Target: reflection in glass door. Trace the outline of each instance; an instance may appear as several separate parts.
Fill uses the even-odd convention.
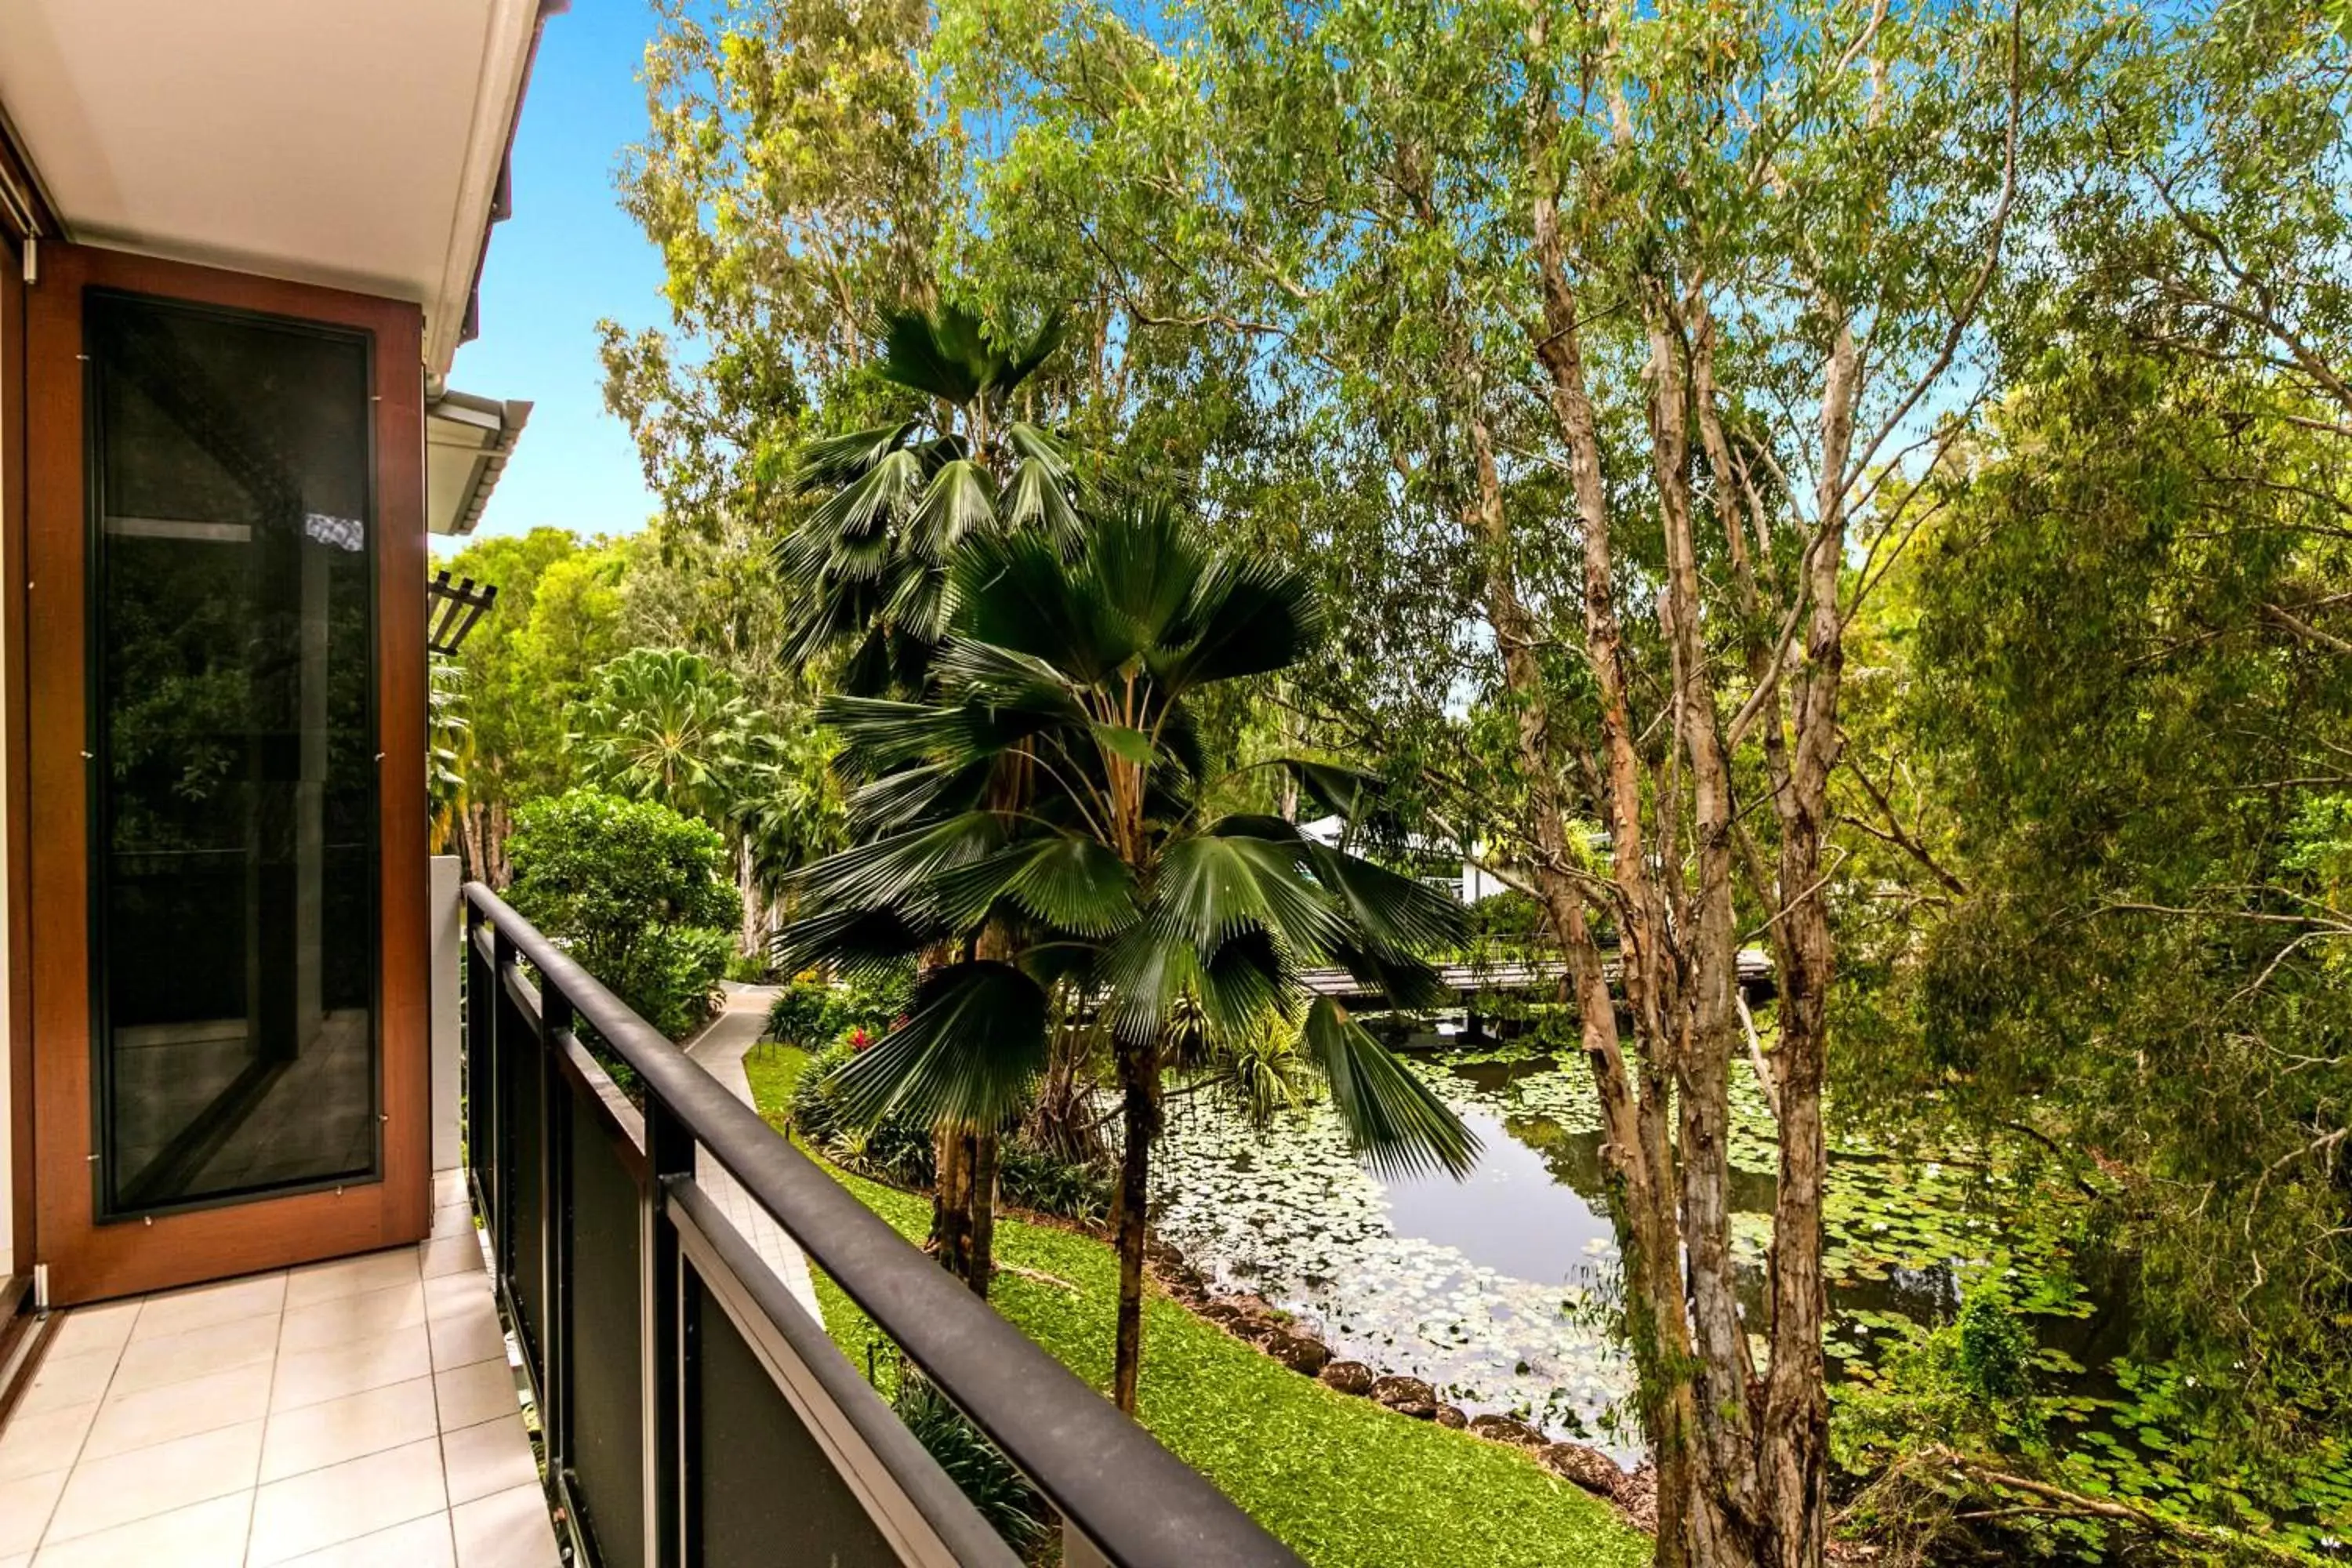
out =
[[[89,366],[93,1062],[98,1216],[114,1219],[372,1178],[381,1169],[377,1088],[377,839],[370,344],[366,334],[95,290],[84,301]]]

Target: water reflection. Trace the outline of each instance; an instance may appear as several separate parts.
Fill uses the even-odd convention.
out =
[[[1618,1250],[1601,1166],[1596,1106],[1581,1072],[1544,1060],[1418,1065],[1483,1142],[1481,1161],[1466,1181],[1420,1177],[1379,1183],[1360,1169],[1330,1108],[1321,1105],[1262,1133],[1199,1101],[1171,1124],[1157,1183],[1160,1229],[1224,1289],[1258,1290],[1330,1343],[1337,1354],[1429,1380],[1468,1411],[1516,1410],[1562,1436],[1589,1432],[1633,1380],[1600,1306],[1613,1287]],[[1976,1172],[1868,1151],[1843,1151],[1832,1174],[1829,1231],[1833,1376],[1876,1362],[1910,1325],[1948,1321],[1970,1270],[2017,1264],[2063,1280],[2071,1261],[2042,1226],[2028,1237],[2002,1218],[2017,1192],[1982,1206]],[[1751,1325],[1764,1322],[1765,1257],[1775,1191],[1769,1121],[1759,1103],[1736,1128],[1731,1197],[1740,1303]],[[2038,1323],[2045,1345],[2096,1367],[2121,1346],[2128,1324],[2111,1306],[2059,1300]]]

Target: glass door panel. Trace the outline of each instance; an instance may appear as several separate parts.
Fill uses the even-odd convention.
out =
[[[368,1180],[379,1173],[374,549],[370,342],[365,333],[92,289],[84,303],[91,433],[89,574],[93,1115],[100,1221]]]

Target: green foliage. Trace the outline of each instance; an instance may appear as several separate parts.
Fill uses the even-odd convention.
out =
[[[1144,1306],[1153,1353],[1144,1367],[1139,1417],[1154,1436],[1317,1568],[1394,1568],[1401,1563],[1444,1563],[1449,1568],[1553,1568],[1560,1563],[1628,1568],[1649,1560],[1650,1541],[1620,1521],[1607,1505],[1551,1476],[1517,1451],[1412,1419],[1302,1377],[1155,1292]],[[1008,1268],[992,1289],[992,1304],[1031,1338],[1097,1387],[1107,1384],[1112,1363],[1111,1310],[1118,1279],[1112,1249],[1089,1237],[1009,1219],[998,1222],[997,1252]],[[852,1362],[863,1367],[870,1348],[892,1348],[830,1279],[819,1273],[816,1284],[828,1331]],[[847,1175],[844,1184],[907,1237],[919,1242],[930,1226],[923,1200]]]
[[[592,670],[620,650],[621,581],[631,546],[625,542],[583,539],[566,531],[547,526],[519,536],[492,536],[475,540],[443,563],[453,573],[499,588],[499,602],[467,638],[457,656],[471,728],[472,751],[466,772],[467,799],[480,808],[510,811],[526,800],[560,793],[573,782],[564,743],[564,707],[586,692]]]
[[[583,786],[627,798],[657,801],[682,815],[723,821],[736,795],[751,718],[733,679],[700,655],[682,649],[637,648],[596,668],[587,695],[566,709],[567,738]]]
[[[526,805],[518,813],[510,849],[516,873],[508,900],[658,1030],[674,1039],[683,1037],[710,1015],[733,943],[731,927],[740,918],[738,898],[724,878],[724,846],[716,831],[658,805],[577,790]]]
[[[861,1028],[870,1037],[880,1035],[906,1015],[913,1001],[912,968],[856,977],[842,983],[828,983],[807,976],[797,977],[781,990],[771,1005],[762,1038],[811,1050],[822,1049],[854,1028]]]
[[[842,1020],[841,1031],[812,1057],[782,1103],[788,1128],[839,1165],[913,1190],[928,1189],[935,1180],[934,1148],[924,1122],[899,1111],[869,1123],[861,1120],[842,1095],[838,1075],[866,1047],[854,1042],[852,1013],[845,1007],[833,1016]],[[1064,1160],[1034,1147],[1018,1135],[1006,1135],[1001,1142],[998,1174],[1000,1198],[1012,1206],[1087,1223],[1098,1223],[1108,1215],[1112,1190],[1108,1175],[1095,1164]],[[869,1031],[875,1038],[890,1026],[887,1018]]]
[[[428,710],[427,795],[433,853],[446,852],[455,823],[463,807],[472,749],[471,726],[466,716],[463,687],[464,670],[438,654],[432,656],[428,667]]]
[[[1307,585],[1270,563],[1209,552],[1193,531],[1162,509],[1142,509],[1091,524],[1074,559],[1037,534],[973,540],[958,561],[955,634],[937,659],[938,695],[923,703],[835,698],[821,710],[867,783],[850,803],[866,841],[807,870],[803,919],[778,940],[784,963],[904,958],[996,928],[1021,933],[1019,963],[971,956],[929,973],[907,1023],[845,1070],[843,1086],[868,1119],[904,1105],[927,1116],[992,1123],[1011,1114],[1047,1059],[1050,993],[1066,983],[1105,998],[1099,1010],[1120,1039],[1156,1048],[1187,1019],[1239,1037],[1286,1005],[1302,964],[1339,963],[1397,994],[1417,996],[1431,982],[1415,952],[1451,937],[1459,919],[1453,900],[1351,855],[1310,841],[1276,817],[1204,817],[1193,805],[1203,770],[1185,702],[1194,690],[1286,667],[1311,647],[1318,620]],[[1328,998],[1307,1009],[1307,1052],[1373,1159],[1461,1170],[1475,1142]],[[989,808],[990,777],[1024,769],[1032,798],[1020,814]]]
[[[931,1384],[917,1373],[901,1372],[891,1404],[895,1414],[980,1514],[1014,1552],[1024,1556],[1036,1551],[1051,1534],[1053,1512],[1045,1500],[1002,1452]]]

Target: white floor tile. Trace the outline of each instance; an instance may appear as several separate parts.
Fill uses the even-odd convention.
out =
[[[43,1544],[92,1533],[253,1488],[257,1475],[263,1424],[255,1421],[77,1465],[63,1490]]]
[[[288,1282],[286,1306],[289,1310],[331,1300],[413,1282],[419,1278],[414,1247],[403,1247],[360,1257],[305,1267],[293,1272]]]
[[[494,1309],[486,1302],[475,1310],[433,1320],[427,1324],[435,1369],[446,1370],[506,1356],[506,1338]]]
[[[39,1568],[131,1568],[135,1565],[168,1563],[173,1568],[237,1568],[244,1563],[251,1504],[249,1495],[241,1491],[110,1529],[44,1546],[36,1556]]]
[[[107,1392],[118,1358],[117,1352],[105,1350],[68,1356],[46,1354],[16,1407],[19,1415],[97,1401]]]
[[[454,1568],[455,1553],[449,1518],[446,1512],[439,1512],[289,1561],[283,1568]]]
[[[280,1412],[429,1374],[432,1370],[429,1343],[425,1328],[419,1324],[387,1335],[312,1352],[284,1353],[278,1359],[271,1410]]]
[[[512,1371],[502,1358],[434,1374],[442,1430],[452,1430],[503,1416],[519,1418],[520,1400]]]
[[[484,1268],[481,1245],[471,1232],[461,1236],[437,1237],[419,1244],[418,1255],[422,1275],[427,1279],[467,1272],[480,1272]]]
[[[69,1474],[67,1470],[58,1470],[0,1483],[0,1554],[27,1553],[38,1543]]]
[[[45,1411],[16,1415],[0,1431],[0,1483],[70,1468],[79,1457],[80,1446],[97,1415],[99,1404],[94,1401],[57,1406]]]
[[[288,1278],[281,1272],[198,1287],[147,1299],[131,1332],[131,1342],[179,1334],[238,1319],[275,1314],[283,1309]]]
[[[73,1310],[65,1314],[53,1337],[47,1354],[72,1355],[99,1350],[118,1349],[127,1342],[142,1303],[134,1300]]]
[[[255,1495],[249,1562],[255,1565],[272,1564],[443,1511],[447,1507],[438,1439],[427,1439],[262,1486]]]
[[[113,1394],[131,1393],[211,1374],[236,1366],[270,1363],[276,1354],[280,1320],[274,1312],[230,1320],[181,1333],[136,1340],[125,1348],[109,1392]]]
[[[478,1271],[433,1277],[424,1281],[428,1318],[438,1318],[478,1309],[487,1304],[495,1312],[495,1304],[490,1279],[486,1273]]]
[[[285,1352],[300,1352],[380,1337],[425,1321],[425,1300],[422,1281],[414,1279],[384,1288],[333,1298],[289,1310],[282,1321],[278,1349]]]
[[[268,1404],[272,1367],[266,1362],[130,1394],[112,1392],[101,1406],[82,1448],[82,1461],[91,1461],[263,1417]]]
[[[438,1429],[435,1392],[431,1378],[421,1377],[271,1415],[265,1436],[259,1478],[266,1482],[341,1463],[359,1457],[434,1436]]]
[[[544,1492],[534,1483],[460,1505],[450,1511],[459,1568],[557,1568],[559,1558]]]
[[[504,1416],[474,1426],[441,1434],[450,1502],[455,1505],[524,1485],[540,1484],[539,1465],[520,1420]]]

